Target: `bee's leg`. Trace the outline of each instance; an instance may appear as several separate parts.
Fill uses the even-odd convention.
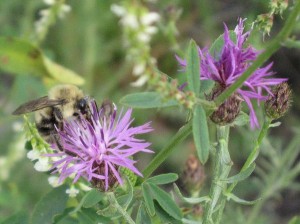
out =
[[[114,108],[113,102],[107,99],[103,101],[100,108],[101,113],[100,114],[100,119],[106,118],[106,120],[110,118],[109,117],[113,114]]]

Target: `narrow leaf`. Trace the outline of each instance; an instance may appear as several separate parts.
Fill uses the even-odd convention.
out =
[[[174,173],[169,173],[167,174],[163,174],[152,177],[146,180],[146,182],[151,183],[157,185],[161,185],[171,183],[177,180],[178,179],[178,175]]]
[[[69,197],[66,193],[67,186],[60,186],[62,187],[55,188],[50,192],[43,197],[36,205],[33,212],[31,220],[31,224],[49,224],[53,223],[54,217],[55,216],[63,212],[66,206],[67,201]]]
[[[145,209],[145,206],[143,202],[142,202],[139,207],[136,219],[136,224],[150,224],[151,222],[151,220]]]
[[[195,41],[191,40],[189,45],[187,59],[187,68],[186,72],[187,74],[188,88],[196,94],[196,96],[198,96],[200,92],[200,59],[198,51],[198,47]]]
[[[251,175],[255,168],[255,163],[252,163],[248,168],[243,171],[242,171],[235,175],[226,179],[220,180],[222,181],[226,181],[224,182],[230,183],[239,182],[245,180],[247,178]]]
[[[197,198],[188,198],[183,196],[180,191],[177,185],[176,184],[172,185],[174,186],[174,190],[176,195],[184,202],[190,204],[198,204],[203,202],[207,202],[211,200],[208,196],[205,196]]]
[[[177,101],[173,100],[164,100],[160,94],[156,92],[144,92],[142,93],[135,93],[124,96],[120,101],[121,104],[134,108],[139,108],[143,109],[156,108],[167,107],[176,106],[178,105]]]
[[[197,105],[194,109],[193,124],[193,135],[196,148],[199,159],[203,165],[208,160],[209,154],[209,146],[210,148],[209,140],[209,136],[207,123],[206,116],[205,112],[201,105]]]
[[[261,200],[261,198],[251,201],[249,201],[242,199],[231,193],[227,194],[226,195],[228,200],[230,199],[236,202],[237,203],[244,205],[252,205],[256,203]]]
[[[147,183],[143,183],[142,186],[142,191],[146,207],[150,215],[153,216],[155,215],[155,210],[153,200],[151,195],[151,191],[150,187]]]
[[[84,83],[84,79],[74,72],[52,61],[45,56],[40,49],[28,42],[24,40],[16,38],[8,37],[0,37],[0,68],[2,70],[20,75],[32,75],[41,77],[45,79],[54,79],[55,82],[59,82],[72,84],[77,85],[81,85]]]
[[[92,207],[99,202],[105,197],[104,193],[103,193],[96,189],[93,189],[89,191],[84,198],[82,205],[83,207],[88,208]]]
[[[178,220],[181,220],[182,216],[181,210],[178,207],[174,201],[169,194],[168,194],[155,185],[151,183],[149,183],[150,189],[151,189],[151,193],[153,197],[159,204],[169,215]]]

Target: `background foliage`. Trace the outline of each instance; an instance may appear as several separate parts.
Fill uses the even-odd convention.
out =
[[[136,79],[132,75],[132,64],[126,58],[128,51],[123,45],[122,32],[118,17],[114,15],[110,9],[111,5],[120,1],[104,1],[90,0],[88,1],[66,1],[73,8],[63,19],[59,19],[50,27],[45,39],[38,44],[44,56],[61,65],[74,71],[84,79],[85,83],[82,87],[84,91],[99,101],[105,98],[109,98],[118,104],[119,99],[126,94],[143,90],[134,88],[129,84]],[[35,171],[31,162],[26,157],[26,153],[24,149],[24,137],[20,131],[20,124],[21,118],[11,116],[11,112],[20,104],[36,97],[45,95],[53,81],[33,75],[27,71],[18,75],[10,71],[0,70],[0,221],[19,211],[32,212],[33,207],[45,193],[49,192],[51,188],[47,181],[47,175]],[[223,21],[232,29],[235,25],[238,17],[248,18],[248,27],[257,15],[268,11],[268,1],[239,1],[229,0],[212,2],[207,0],[196,1],[165,0],[154,3],[147,1],[142,2],[150,9],[159,13],[162,17],[159,23],[159,31],[153,38],[151,45],[151,56],[157,59],[157,66],[163,72],[180,80],[179,67],[173,55],[177,54],[181,55],[183,50],[187,48],[190,38],[194,39],[200,47],[207,46],[223,32]],[[279,128],[273,129],[268,139],[263,143],[262,150],[264,156],[258,161],[258,170],[252,179],[243,182],[235,189],[242,198],[254,199],[262,195],[267,195],[269,199],[263,201],[260,216],[261,223],[284,223],[295,215],[300,214],[299,193],[300,186],[299,181],[276,189],[271,189],[277,181],[275,172],[274,179],[260,175],[266,173],[269,177],[275,171],[268,167],[273,162],[278,170],[283,170],[273,158],[280,158],[295,134],[290,127],[299,127],[300,95],[299,61],[300,53],[299,49],[283,48],[270,59],[274,62],[273,69],[280,77],[288,77],[294,93],[293,107]],[[16,37],[30,41],[34,32],[34,23],[40,18],[39,11],[47,6],[40,0],[27,0],[21,1],[12,0],[8,1],[0,1],[0,35],[4,37]],[[136,121],[152,120],[155,131],[148,140],[153,141],[152,150],[160,150],[169,138],[185,123],[185,114],[181,111],[175,111],[171,109],[158,110],[134,110]],[[255,131],[250,132],[248,126],[243,128],[235,129],[230,142],[231,157],[234,162],[234,169],[239,170],[254,141],[256,135]],[[178,147],[170,158],[159,169],[156,173],[169,172],[181,174],[186,158],[196,150],[191,142],[186,141]],[[238,219],[243,220],[243,212],[251,209],[247,206],[236,208],[234,203],[230,203],[225,212],[227,223],[239,223]],[[264,44],[261,33],[253,33],[251,41],[260,50]],[[175,37],[171,23],[174,10],[182,11],[176,23],[178,32]],[[276,16],[271,36],[282,23],[282,18]],[[139,158],[144,166],[148,163],[151,157],[147,155]],[[209,180],[209,165],[205,172]],[[297,158],[300,154],[296,154],[293,163],[297,163]],[[1,47],[8,46],[0,40]],[[299,34],[300,24],[296,28]],[[270,37],[265,36],[265,41]],[[182,186],[179,180],[178,185]]]

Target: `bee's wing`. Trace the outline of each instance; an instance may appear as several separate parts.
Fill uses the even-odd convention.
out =
[[[40,110],[44,108],[59,105],[67,103],[65,99],[53,100],[49,99],[48,96],[45,96],[38,99],[30,101],[19,106],[12,114],[15,115],[19,115],[24,114],[35,111]]]

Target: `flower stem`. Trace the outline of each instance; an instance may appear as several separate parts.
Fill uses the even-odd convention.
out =
[[[216,152],[214,156],[214,163],[213,178],[209,196],[211,200],[207,203],[205,209],[204,213],[203,224],[210,224],[215,223],[213,220],[213,214],[215,210],[217,203],[221,197],[225,197],[220,195],[225,187],[226,189],[226,182],[221,180],[226,178],[230,171],[232,164],[228,150],[228,142],[229,130],[229,126],[217,126],[217,132],[218,146]],[[219,213],[217,218],[221,216],[223,212]],[[226,205],[224,203],[223,207]]]
[[[221,94],[216,98],[215,102],[217,106],[221,105],[223,102],[239,88],[243,85],[243,84],[252,74],[258,68],[263,65],[264,62],[275,52],[280,48],[282,42],[283,42],[288,38],[296,23],[297,18],[300,13],[300,0],[296,0],[292,10],[283,28],[282,29],[274,39],[269,43],[264,52],[259,55],[258,57],[248,69],[237,79],[235,83],[234,83]]]
[[[119,213],[123,215],[123,216],[126,221],[126,223],[132,224],[136,224],[135,223],[130,216],[123,208],[124,207],[120,206],[115,196],[114,192],[111,192],[107,193],[107,196],[109,201],[114,208],[116,208]]]
[[[138,186],[140,184],[151,175],[153,171],[154,171],[165,161],[175,148],[175,146],[179,144],[181,142],[190,134],[192,130],[192,126],[191,122],[190,122],[186,124],[186,125],[179,129],[179,130],[176,134],[166,146],[158,153],[150,163],[148,167],[143,171],[143,178],[139,178],[137,182]]]
[[[250,167],[256,159],[259,154],[260,150],[260,146],[262,142],[262,141],[266,135],[272,120],[266,117],[262,128],[259,134],[258,138],[254,147],[246,161],[241,170],[241,172],[245,170]],[[228,193],[232,192],[232,191],[237,184],[239,182],[236,182],[232,183],[230,187],[229,187],[227,191]]]

